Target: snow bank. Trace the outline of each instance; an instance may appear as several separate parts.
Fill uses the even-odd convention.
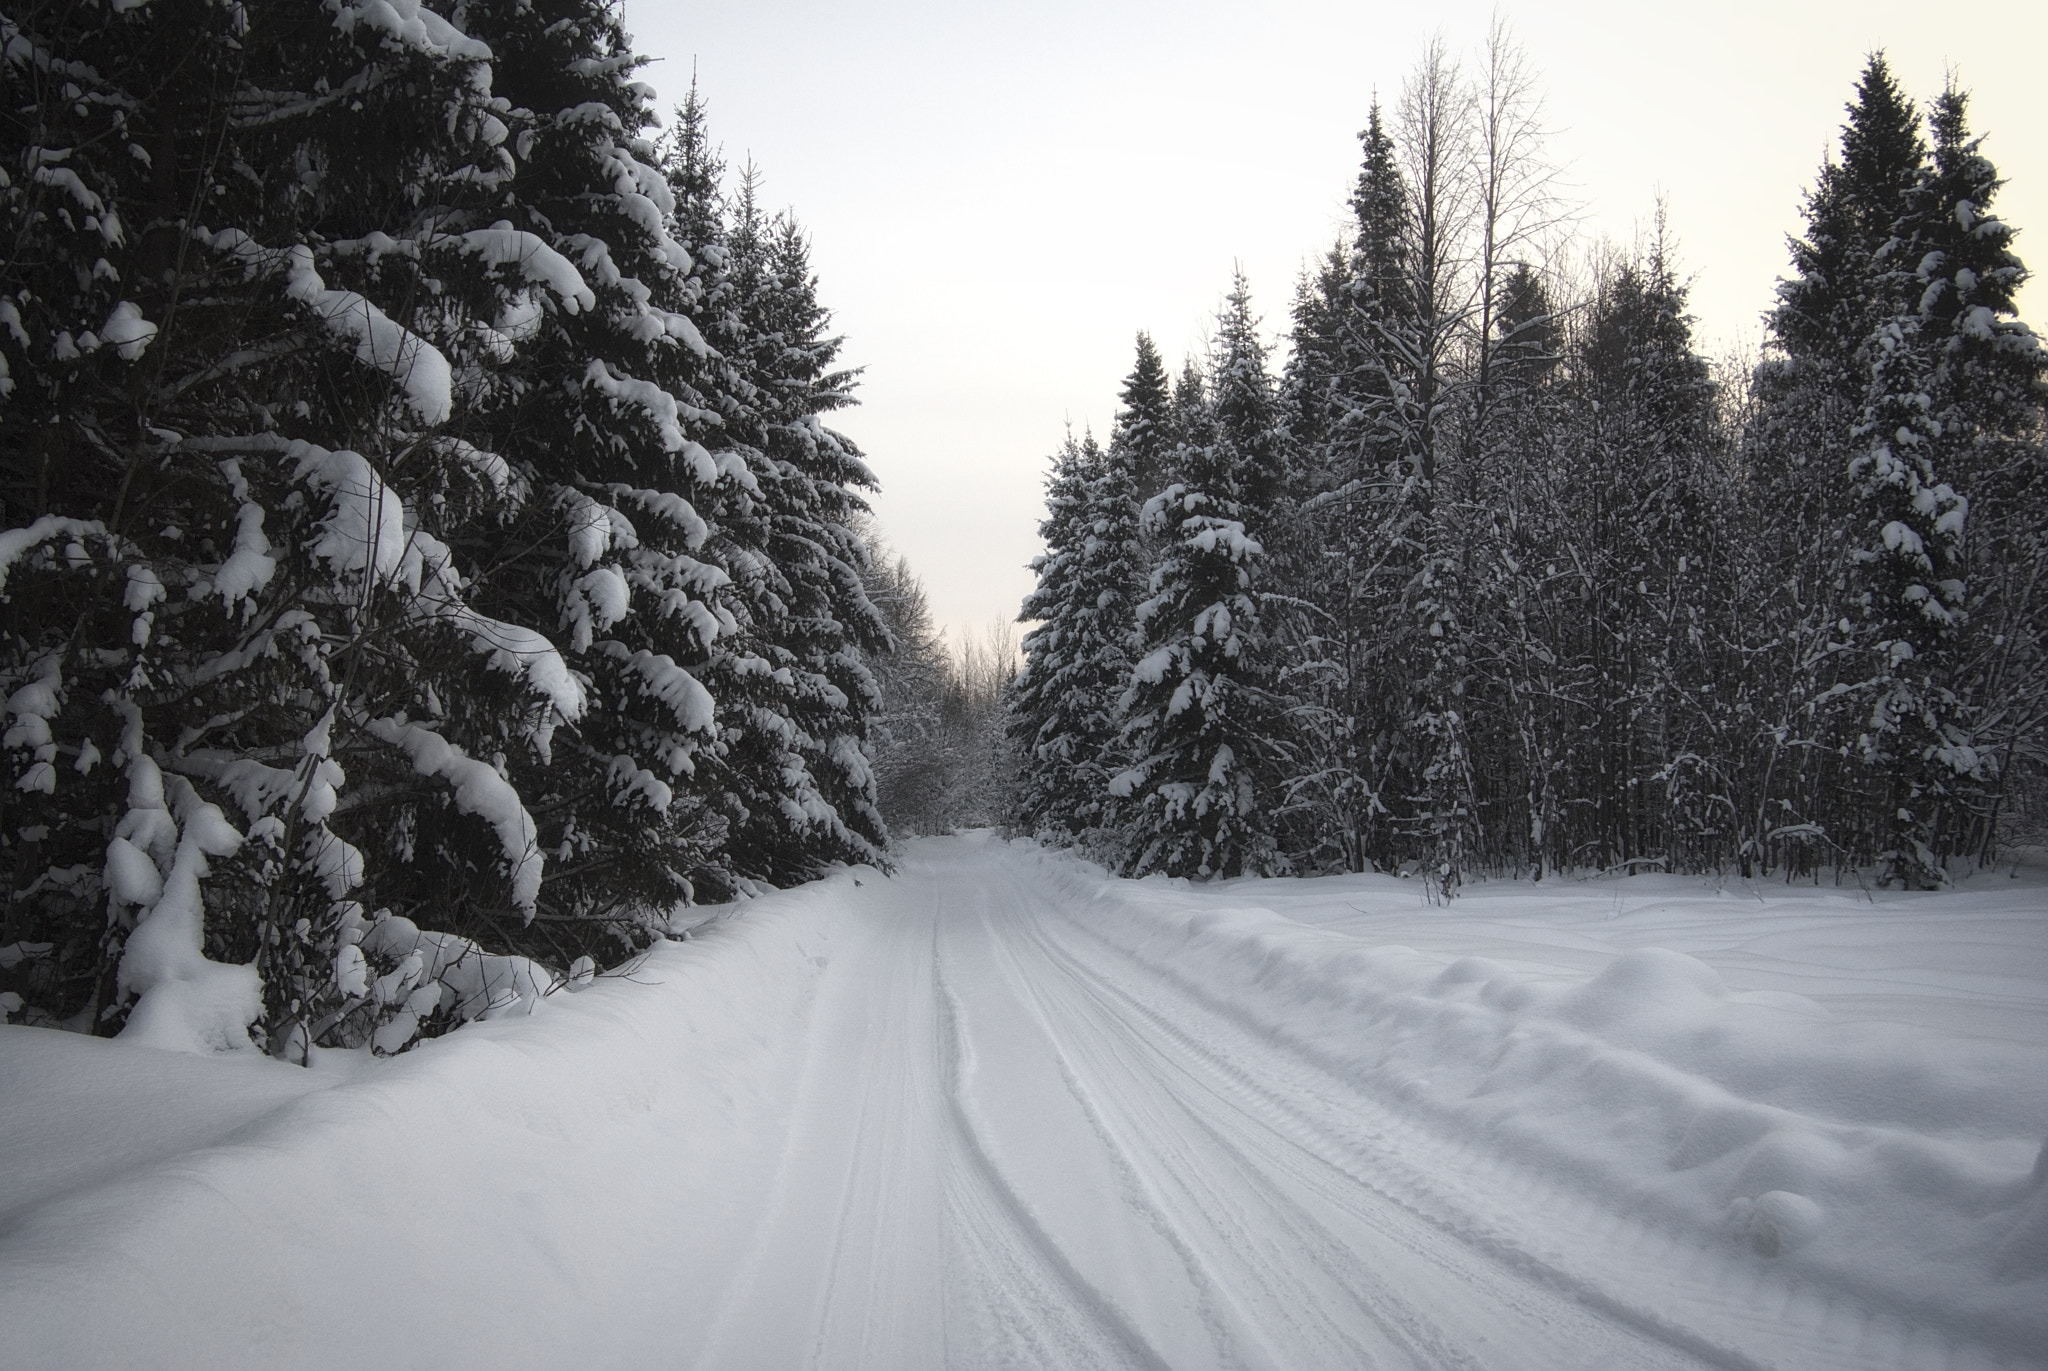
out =
[[[1020,850],[1034,880],[1062,890],[1083,928],[1259,1032],[1288,1042],[1346,1082],[1580,1191],[1606,1195],[1678,1229],[1745,1248],[1880,1307],[1918,1308],[1977,1320],[2015,1346],[2048,1347],[2048,895],[2037,885],[1985,896],[1868,897],[1765,886],[1718,891],[1674,878],[1642,878],[1647,908],[1616,930],[1619,888],[1501,886],[1445,910],[1425,903],[1415,883],[1370,876],[1319,881],[1115,882],[1066,857]],[[1868,992],[1897,991],[1885,972],[1955,964],[1958,938],[1977,938],[1969,975],[1917,975],[1917,998],[1943,998],[1964,1032],[1895,1021]],[[1750,950],[1802,928],[1802,953],[1758,974]],[[1994,985],[2007,1003],[1980,1019],[1970,1005]]]
[[[768,1186],[778,1157],[758,1144],[804,1066],[804,1027],[854,878],[879,879],[864,870],[776,896],[764,917],[729,921],[702,907],[691,942],[660,946],[627,972],[549,996],[546,1014],[498,1016],[385,1060],[359,1053],[316,1053],[314,1071],[283,1067],[252,1053],[164,1068],[162,1055],[39,1029],[0,1029],[0,1312],[0,1362],[14,1370],[148,1365],[161,1371],[384,1366],[655,1366],[675,1361],[673,1298],[709,1305],[752,1236],[733,1188]],[[59,1152],[82,1142],[76,1167]]]
[[[317,1069],[309,1071],[251,1053],[232,1056],[173,1054],[67,1032],[0,1025],[0,1097],[9,1103],[0,1116],[0,1232],[5,1233],[23,1211],[95,1184],[102,1184],[177,1155],[218,1144],[255,1119],[297,1098],[348,1079],[361,1054],[315,1053]],[[0,1338],[0,1359],[12,1356],[11,1339]]]
[[[369,1045],[379,1055],[395,1053],[414,1043],[424,1018],[448,1010],[458,1022],[531,1015],[558,986],[558,979],[546,967],[526,957],[490,953],[471,940],[456,935],[420,929],[412,920],[382,910],[365,917],[360,904],[349,900],[344,907],[333,974],[338,991],[354,1000],[349,1012],[366,1003],[382,1009]],[[579,986],[590,978],[574,967],[568,983]],[[366,952],[391,969],[377,976]]]

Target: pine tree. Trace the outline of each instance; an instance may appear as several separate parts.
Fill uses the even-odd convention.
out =
[[[1167,457],[1171,399],[1163,364],[1149,337],[1141,332],[1109,448],[1104,453],[1089,436],[1062,449],[1048,491],[1048,518],[1040,529],[1049,551],[1033,564],[1040,580],[1019,618],[1042,621],[1025,639],[1026,667],[1014,692],[1009,730],[1022,755],[1018,818],[1027,830],[1058,841],[1093,841],[1109,820],[1109,782],[1120,770],[1121,697],[1130,677],[1136,604],[1142,597],[1145,550],[1139,519],[1138,471],[1161,469]]]
[[[825,417],[853,404],[854,374],[837,368],[839,348],[809,263],[809,239],[788,215],[764,220],[744,187],[730,239],[747,378],[755,391],[748,433],[759,463],[755,486],[736,497],[724,518],[747,566],[748,645],[765,667],[752,710],[728,731],[728,782],[748,801],[734,838],[753,876],[781,883],[810,878],[831,861],[882,863],[887,836],[868,759],[868,717],[880,704],[871,662],[890,648],[888,629],[866,592],[867,544],[858,530],[875,479],[853,441],[825,425]]]
[[[1119,397],[1121,406],[1112,435],[1112,446],[1122,450],[1133,496],[1141,500],[1163,487],[1176,440],[1175,399],[1162,359],[1148,333],[1137,334],[1135,361]]]
[[[873,663],[881,703],[872,716],[872,749],[880,809],[893,835],[942,832],[948,823],[950,779],[956,761],[946,753],[943,702],[947,687],[948,663],[945,643],[932,618],[927,592],[904,558],[890,556],[871,544],[867,577],[868,592],[890,636],[894,648]]]
[[[1047,480],[1046,515],[1038,530],[1046,549],[1030,564],[1037,582],[1020,609],[1019,622],[1036,623],[1023,637],[1025,667],[1013,699],[1006,729],[1022,755],[1016,821],[1026,832],[1050,842],[1073,843],[1099,822],[1104,791],[1102,696],[1083,681],[1089,659],[1084,616],[1099,591],[1087,578],[1083,548],[1091,536],[1089,488],[1099,480],[1103,455],[1091,436],[1078,443],[1070,434],[1056,456]]]
[[[1206,878],[1272,871],[1279,865],[1271,810],[1285,766],[1261,599],[1264,558],[1261,523],[1273,506],[1279,436],[1277,404],[1241,276],[1221,313],[1209,401],[1198,417],[1190,413],[1196,387],[1183,384],[1184,431],[1178,464],[1181,479],[1147,502],[1143,518],[1161,543],[1148,598],[1137,610],[1142,652],[1123,703],[1131,766],[1111,780],[1128,846],[1125,868],[1133,876],[1155,871]]]
[[[1575,413],[1566,363],[1566,329],[1544,276],[1525,264],[1506,275],[1494,314],[1493,373],[1497,396],[1479,480],[1491,529],[1481,595],[1490,605],[1488,652],[1490,787],[1499,815],[1491,858],[1497,865],[1530,870],[1536,879],[1570,863],[1575,841],[1568,822],[1569,799],[1576,799],[1565,771],[1574,728],[1568,639],[1584,618],[1565,545],[1583,517],[1574,486],[1579,462],[1572,448]]]
[[[2031,333],[2009,317],[2023,268],[2010,249],[2011,230],[1989,213],[1999,180],[1967,128],[1967,97],[1951,85],[1933,108],[1934,151],[1877,261],[1895,312],[1872,332],[1865,355],[1870,377],[1850,471],[1858,499],[1862,535],[1855,558],[1871,701],[1858,752],[1882,776],[1887,819],[1877,855],[1887,879],[1912,886],[1939,885],[1968,816],[1958,810],[1984,775],[1986,759],[1975,744],[1973,712],[1963,695],[1968,569],[1964,538],[1971,486],[1995,496],[1999,447],[2038,431],[2043,355]]]
[[[616,10],[578,0],[505,1],[472,5],[469,21],[499,55],[494,81],[521,154],[518,174],[495,211],[530,265],[552,257],[572,265],[588,292],[582,308],[517,311],[493,324],[510,347],[481,419],[481,435],[532,492],[515,521],[467,551],[489,569],[478,588],[495,615],[559,638],[592,703],[585,717],[547,736],[542,751],[507,759],[513,781],[543,819],[539,841],[554,859],[536,932],[556,957],[613,957],[657,935],[669,907],[726,888],[719,852],[726,834],[697,777],[715,741],[715,703],[702,678],[712,646],[732,622],[721,597],[726,575],[708,548],[704,507],[739,465],[720,441],[721,417],[696,383],[707,346],[689,313],[698,303],[691,256],[668,230],[675,205],[648,135],[654,114]]]
[[[736,879],[782,883],[802,878],[804,832],[824,808],[800,752],[801,730],[790,716],[799,682],[788,669],[777,672],[771,640],[788,616],[789,586],[770,550],[774,515],[766,492],[776,483],[764,445],[771,397],[762,387],[781,358],[779,341],[755,336],[765,292],[760,218],[755,200],[758,172],[750,165],[744,170],[735,204],[724,193],[725,163],[710,142],[707,105],[693,82],[663,147],[663,165],[675,202],[674,233],[691,254],[696,321],[709,347],[698,359],[691,387],[717,412],[738,476],[709,493],[710,550],[731,579],[725,593],[733,622],[714,642],[703,679],[721,704],[717,744],[696,780],[725,824],[721,860]]]
[[[5,195],[17,254],[2,284],[10,386],[0,398],[7,464],[10,625],[0,668],[14,721],[8,741],[34,758],[1,825],[18,878],[10,931],[53,944],[35,992],[44,1011],[169,1045],[235,1045],[258,1017],[276,1049],[292,1051],[354,1001],[344,963],[364,934],[356,905],[370,832],[404,830],[406,813],[434,812],[480,903],[518,919],[534,912],[543,863],[529,813],[492,765],[414,725],[459,700],[495,700],[511,749],[582,710],[583,694],[545,637],[479,616],[449,547],[516,498],[502,460],[456,436],[472,406],[460,342],[526,284],[522,267],[467,225],[514,169],[482,44],[414,5],[307,12],[242,29],[235,10],[177,4],[57,10],[34,35],[8,24],[11,164],[45,168]],[[472,1014],[417,964],[375,1015]],[[582,288],[572,269],[551,277],[542,294],[570,309]]]
[[[1945,461],[1972,490],[2004,463],[2000,445],[2037,436],[2046,360],[2036,335],[2015,318],[2017,291],[2029,274],[2012,247],[2015,231],[1991,211],[2002,182],[1967,123],[1968,94],[1951,85],[1935,103],[1930,120],[1934,137],[1931,164],[1914,189],[1885,257],[1912,301],[1928,362],[1931,416],[1939,426]]]
[[[1007,824],[1019,811],[1014,743],[1006,738],[1006,726],[1017,719],[1013,687],[1019,676],[1015,635],[1007,623],[992,623],[982,641],[967,640],[954,655],[932,621],[925,589],[904,560],[875,552],[870,559],[869,593],[897,646],[874,664],[883,705],[873,717],[872,749],[882,812],[896,838]]]
[[[2048,408],[2048,364],[2036,335],[2015,318],[2015,293],[2028,274],[2012,245],[2015,231],[1991,210],[2000,179],[1967,129],[1965,95],[1951,88],[1935,107],[1933,173],[1920,192],[1919,234],[1938,260],[1923,254],[1914,266],[1917,285],[1924,271],[1922,341],[1933,353],[1931,409],[1942,430],[1938,471],[1968,497],[1970,506],[1963,545],[1969,608],[1955,683],[1969,721],[1980,779],[1962,788],[1967,812],[1954,815],[1947,838],[1949,851],[1984,859],[1992,856],[2005,806],[2039,784],[2038,741],[2048,724],[2048,588],[2038,570],[2048,563],[2048,464],[2041,460]]]
[[[1290,575],[1299,607],[1288,669],[1306,764],[1290,784],[1292,844],[1306,864],[1360,870],[1394,858],[1382,829],[1392,799],[1413,789],[1402,773],[1412,760],[1398,720],[1411,686],[1405,679],[1410,657],[1399,623],[1398,595],[1413,571],[1410,514],[1399,451],[1396,397],[1412,390],[1402,343],[1413,336],[1408,194],[1397,153],[1375,101],[1362,141],[1363,162],[1351,203],[1357,228],[1341,259],[1333,255],[1299,296],[1287,390],[1297,452],[1301,506]]]
[[[1770,318],[1772,349],[1754,376],[1755,410],[1746,440],[1750,500],[1760,566],[1753,580],[1768,602],[1752,617],[1745,690],[1758,721],[1756,774],[1764,778],[1745,804],[1748,858],[1809,870],[1823,860],[1852,861],[1865,857],[1863,817],[1882,801],[1867,794],[1868,770],[1851,760],[1865,718],[1863,703],[1845,692],[1863,678],[1850,664],[1852,630],[1858,611],[1847,590],[1859,519],[1853,485],[1845,479],[1869,379],[1865,345],[1894,310],[1878,256],[1890,239],[1927,156],[1918,117],[1879,52],[1867,60],[1841,136],[1842,159],[1824,164],[1806,201],[1806,235],[1790,243],[1794,275],[1779,285],[1779,305]]]
[[[1824,163],[1806,203],[1807,233],[1790,244],[1795,275],[1779,285],[1779,304],[1771,319],[1774,336],[1788,356],[1821,370],[1821,383],[1842,392],[1850,404],[1860,403],[1860,385],[1852,377],[1855,356],[1877,321],[1883,270],[1874,259],[1891,239],[1906,196],[1916,184],[1926,157],[1919,116],[1891,73],[1882,51],[1868,57],[1841,136],[1842,161]]]
[[[1344,393],[1350,376],[1345,331],[1352,287],[1350,254],[1341,241],[1326,252],[1312,273],[1306,270],[1298,280],[1292,307],[1291,349],[1282,373],[1281,394],[1290,439],[1304,452],[1322,455],[1309,479],[1318,488],[1328,485],[1328,451],[1349,410]]]
[[[1917,318],[1909,315],[1882,324],[1870,341],[1872,384],[1857,436],[1867,447],[1850,465],[1861,517],[1861,545],[1852,553],[1866,675],[1853,689],[1869,709],[1856,746],[1862,761],[1880,775],[1879,790],[1889,793],[1877,857],[1885,879],[1917,888],[1944,883],[1939,825],[1950,778],[1977,770],[1952,685],[1959,627],[1965,601],[1960,548],[1967,502],[1936,474],[1939,428],[1928,412]]]
[[[1565,690],[1577,707],[1552,765],[1563,771],[1580,816],[1570,832],[1571,849],[1604,865],[1672,857],[1675,846],[1706,863],[1720,854],[1696,849],[1714,820],[1702,815],[1698,788],[1716,783],[1700,767],[1713,752],[1714,674],[1705,619],[1716,610],[1722,537],[1718,516],[1728,497],[1717,444],[1716,399],[1707,363],[1693,351],[1684,295],[1660,237],[1646,258],[1618,263],[1605,272],[1572,358],[1566,507],[1571,514],[1546,559],[1576,570],[1577,613],[1558,622],[1567,635],[1552,651],[1576,673]]]
[[[320,1039],[398,1050],[418,1033],[533,1002],[556,977],[529,955],[578,969],[659,935],[671,904],[877,855],[883,837],[864,737],[887,631],[865,592],[861,456],[821,421],[851,395],[793,222],[756,223],[752,258],[736,262],[697,102],[686,109],[681,165],[665,169],[617,8],[600,0],[471,0],[453,24],[414,0],[250,12],[193,0],[40,8],[0,19],[0,223],[17,249],[0,268],[0,660],[11,786],[0,793],[0,850],[14,875],[0,936],[41,950],[5,974],[35,1014],[174,1046],[241,1045],[249,1023],[287,1056]]]
[[[1184,358],[1181,374],[1174,383],[1170,429],[1171,445],[1166,454],[1161,469],[1150,483],[1139,488],[1146,501],[1181,479],[1184,467],[1197,443],[1198,436],[1205,432],[1209,423],[1208,388],[1201,366],[1193,357]]]

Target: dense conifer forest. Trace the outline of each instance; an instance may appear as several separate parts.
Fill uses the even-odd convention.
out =
[[[1577,246],[1543,144],[1537,82],[1503,26],[1469,69],[1432,44],[1397,97],[1370,107],[1348,231],[1300,282],[1277,350],[1239,276],[1205,353],[1174,371],[1142,333],[1111,433],[1070,437],[1055,462],[1020,675],[1007,631],[949,649],[910,567],[882,550],[867,459],[834,425],[856,393],[797,219],[764,205],[757,168],[727,166],[698,93],[662,112],[608,0],[26,2],[0,12],[0,700],[5,700],[0,999],[7,1018],[199,1050],[258,1041],[294,1061],[319,1044],[396,1051],[472,1018],[518,1011],[674,933],[673,912],[888,859],[891,836],[1002,822],[1141,876],[1403,870],[1447,897],[1471,874],[1658,867],[1940,884],[2039,816],[2048,685],[2042,352],[2013,309],[2023,272],[1961,89],[1918,105],[1873,55],[1854,90],[1839,155],[1818,172],[1761,358],[1735,368],[1700,355],[1666,226],[1628,249]]]
[[[1210,346],[1175,377],[1142,332],[1108,441],[1069,439],[1055,460],[1009,729],[1019,749],[1018,822],[1045,841],[1081,846],[1123,873],[1198,877],[1378,869],[1419,875],[1446,897],[1472,874],[1642,869],[1860,878],[1923,889],[1997,855],[2002,838],[2039,819],[2048,695],[2048,466],[2043,456],[2044,353],[2013,307],[2025,270],[1994,207],[2000,181],[1954,84],[1920,104],[1875,53],[1855,83],[1839,148],[1811,185],[1761,357],[1720,365],[1698,350],[1670,225],[1625,248],[1577,244],[1543,137],[1539,86],[1507,28],[1498,23],[1473,63],[1431,44],[1391,102],[1371,106],[1347,230],[1296,287],[1282,361],[1269,354],[1242,276],[1218,312]]]
[[[662,937],[671,909],[805,880],[837,862],[881,862],[888,836],[877,796],[957,678],[915,615],[915,577],[871,554],[869,466],[831,421],[853,396],[798,222],[761,204],[755,169],[725,167],[697,95],[660,120],[615,5],[596,0],[471,0],[440,13],[409,0],[318,3],[41,3],[0,14],[7,91],[0,131],[0,596],[0,698],[6,701],[0,997],[10,1017],[177,1045],[235,1044],[249,1022],[279,1055],[370,1041],[387,1052],[465,1019],[514,1009]]]

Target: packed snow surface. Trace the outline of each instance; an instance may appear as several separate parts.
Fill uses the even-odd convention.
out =
[[[307,1071],[255,1057],[195,1058],[26,1027],[0,1032],[0,1361],[11,1367],[516,1366],[762,1368],[1116,1367],[1921,1368],[2048,1364],[2048,885],[1986,876],[1955,893],[1915,895],[1656,876],[1477,886],[1446,907],[1399,879],[1120,883],[1073,859],[973,835],[914,846],[893,878],[863,869],[752,902],[532,1015],[481,1022],[391,1060],[327,1052]]]

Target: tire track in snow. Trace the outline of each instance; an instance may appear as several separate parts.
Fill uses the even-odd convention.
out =
[[[966,1012],[959,998],[942,977],[938,989],[945,1040],[954,1046],[947,1065],[947,1100],[954,1141],[978,1194],[963,1198],[962,1215],[986,1243],[993,1225],[971,1221],[992,1214],[1022,1241],[1044,1273],[1051,1275],[1068,1298],[1067,1306],[1086,1314],[1088,1327],[1075,1330],[1067,1319],[1056,1320],[1069,1337],[1046,1339],[1072,1347],[1077,1340],[1073,1334],[1094,1334],[1087,1342],[1100,1341],[1113,1358],[1100,1364],[1174,1371],[1109,1297],[1081,1274],[1058,1243],[1051,1238],[1023,1198],[1006,1181],[970,1117],[963,1065],[969,1058],[964,1046]],[[1040,1309],[1059,1309],[1059,1301],[1038,1300]]]
[[[707,1371],[739,1367],[1285,1369],[1330,1366],[1515,1371],[1578,1366],[1803,1371],[1992,1366],[1965,1341],[1786,1278],[1763,1261],[1623,1210],[1620,1201],[1518,1163],[1491,1140],[1446,1128],[1415,1102],[1346,1080],[1339,1064],[1261,1029],[1255,1015],[1113,945],[1059,885],[997,851],[941,848],[855,896],[833,923],[832,954],[806,1025],[781,1162],[751,1209],[762,1214],[748,1258],[714,1305],[697,1365]]]
[[[1441,1134],[1419,1111],[1351,1084],[1302,1052],[1287,1050],[1237,1007],[1136,958],[1040,892],[1033,901],[1042,916],[1021,924],[1076,985],[1088,987],[1172,1045],[1160,1053],[1162,1069],[1187,1071],[1217,1087],[1222,1110],[1190,1112],[1198,1119],[1257,1118],[1350,1180],[1479,1252],[1694,1358],[1735,1371],[1763,1368],[1869,1371],[1875,1368],[1981,1368],[2039,1364],[2004,1360],[1952,1328],[1913,1323],[1768,1268],[1762,1258],[1617,1212],[1596,1197],[1520,1166],[1469,1136]],[[1058,944],[1052,929],[1072,930],[1086,940],[1086,954]]]
[[[783,1136],[783,1156],[762,1206],[754,1243],[713,1317],[695,1364],[704,1371],[729,1371],[733,1367],[936,1366],[943,1363],[942,1311],[936,1301],[904,1298],[907,1291],[929,1290],[942,1264],[942,1203],[933,1151],[929,962],[916,955],[922,924],[883,913],[842,931],[809,1020],[801,1029],[807,1049]]]
[[[1388,1356],[1410,1366],[1453,1367],[1490,1364],[1471,1345],[1485,1342],[1472,1325],[1500,1324],[1499,1313],[1510,1310],[1526,1335],[1502,1366],[1695,1365],[1700,1349],[1647,1330],[1649,1345],[1585,1317],[1567,1291],[1561,1305],[1558,1293],[1468,1251],[1459,1235],[1415,1223],[1424,1217],[1351,1172],[1334,1169],[1324,1152],[1275,1127],[1258,1105],[1266,1096],[1222,1093],[1189,1062],[1216,1064],[1199,1044],[1174,1030],[1183,1053],[1163,1052],[1156,1038],[1131,1031],[1147,1020],[1131,1016],[1137,1004],[1093,968],[1077,966],[1051,948],[1041,932],[1045,921],[1019,904],[1016,932],[1046,957],[1041,975],[1017,972],[1019,982],[1044,1002],[1051,986],[1069,987],[1063,1013],[1045,1004],[1041,1017],[1054,1044],[1087,1021],[1109,1052],[1065,1048],[1078,1090],[1126,1115],[1124,1126],[1102,1129],[1109,1146],[1121,1137],[1136,1147],[1168,1140],[1208,1138],[1212,1155],[1190,1175],[1167,1157],[1149,1167],[1157,1185],[1187,1193],[1177,1212],[1196,1231],[1225,1203],[1256,1210],[1249,1232],[1269,1231],[1277,1220],[1294,1241],[1268,1273],[1229,1259],[1230,1244],[1209,1240],[1241,1281],[1296,1288],[1317,1270],[1338,1288],[1337,1303],[1380,1335],[1369,1353],[1321,1302],[1282,1298],[1268,1303],[1267,1318],[1297,1315],[1287,1332],[1319,1342],[1314,1350],[1297,1346],[1272,1365],[1377,1364]],[[1423,1306],[1452,1294],[1440,1280],[1418,1277],[1419,1266],[1469,1292],[1453,1302],[1473,1321],[1455,1331]],[[1126,1062],[1114,1087],[1091,1090],[1080,1084],[1078,1062],[1100,1063],[1120,1056]],[[1349,1238],[1311,1212],[1311,1203],[1349,1219]],[[1131,1112],[1131,1098],[1156,1096],[1149,1118]],[[1535,1351],[1525,1337],[1549,1330],[1547,1354]],[[1377,1252],[1360,1251],[1357,1229],[1375,1235]],[[1574,1325],[1562,1342],[1553,1325],[1561,1321]],[[1708,1364],[1746,1366],[1717,1356]]]
[[[1054,1007],[1050,983],[1025,971],[1013,947],[985,917],[984,924],[1014,992],[1028,1000],[1070,1092],[1088,1117],[1100,1146],[1115,1158],[1133,1210],[1171,1246],[1200,1296],[1204,1323],[1221,1364],[1285,1368],[1301,1363],[1274,1346],[1257,1318],[1231,1290],[1238,1282],[1223,1268],[1232,1264],[1267,1296],[1268,1309],[1281,1312],[1288,1304],[1262,1270],[1220,1260],[1218,1252],[1203,1253],[1197,1235],[1188,1231],[1187,1216],[1237,1210],[1230,1239],[1260,1242],[1270,1255],[1292,1257],[1293,1264],[1272,1270],[1290,1284],[1300,1281],[1300,1258],[1321,1245],[1317,1265],[1328,1267],[1335,1236],[1265,1182],[1257,1158],[1231,1148],[1233,1178],[1215,1175],[1215,1162],[1192,1145],[1203,1136],[1222,1141],[1176,1097],[1155,1098],[1140,1118],[1133,1103],[1148,1094],[1149,1062],[1127,1060],[1130,1053],[1148,1053],[1135,1037],[1115,1032],[1120,1021],[1104,1018],[1100,999]],[[1374,1298],[1358,1303],[1382,1337],[1364,1340],[1327,1317],[1293,1331],[1315,1337],[1318,1364],[1376,1365],[1390,1353],[1414,1365],[1465,1367],[1474,1365],[1421,1311],[1354,1262],[1349,1291],[1370,1290]],[[1294,1242],[1274,1245],[1268,1237],[1276,1219]],[[1138,1138],[1174,1155],[1151,1157],[1132,1145]],[[1265,1203],[1245,1214],[1248,1194]],[[1312,1302],[1302,1312],[1322,1313],[1320,1303]],[[1180,1205],[1168,1197],[1173,1190],[1184,1195]],[[1106,1079],[1113,1061],[1117,1080]],[[1073,1041],[1085,1034],[1092,1046]]]
[[[1232,1149],[1270,1159],[1270,1149],[1258,1147],[1246,1123],[1284,1141],[1325,1176],[1289,1169],[1324,1203],[1380,1231],[1391,1242],[1415,1245],[1415,1237],[1360,1200],[1371,1197],[1430,1227],[1437,1234],[1488,1259],[1494,1266],[1535,1282],[1624,1323],[1658,1345],[1726,1371],[1759,1371],[1763,1364],[1573,1278],[1473,1217],[1470,1204],[1459,1205],[1428,1175],[1401,1159],[1408,1153],[1428,1154],[1434,1170],[1473,1171],[1474,1150],[1469,1144],[1424,1136],[1403,1120],[1379,1120],[1381,1127],[1361,1134],[1374,1147],[1368,1159],[1342,1140],[1343,1129],[1297,1104],[1296,1099],[1318,1099],[1328,1115],[1361,1115],[1360,1102],[1293,1076],[1283,1092],[1208,1049],[1199,1040],[1119,986],[1078,972],[1069,964],[1068,974],[1150,1024],[1181,1051],[1159,1053],[1159,1071],[1180,1076],[1193,1091],[1210,1096],[1216,1109],[1188,1109],[1189,1122]],[[1413,1250],[1412,1258],[1443,1263],[1444,1253]],[[1603,1211],[1592,1216],[1595,1221],[1617,1219]]]

